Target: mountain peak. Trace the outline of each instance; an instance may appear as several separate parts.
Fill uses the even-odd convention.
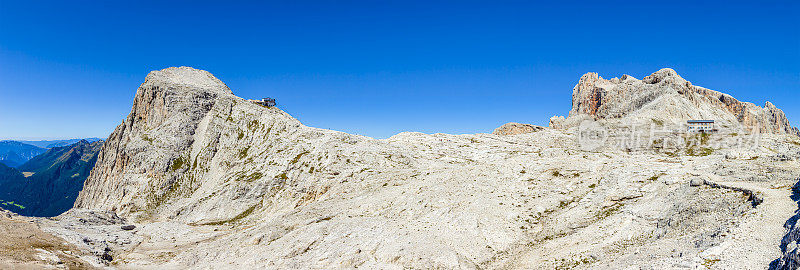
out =
[[[639,81],[627,75],[609,80],[604,79],[593,72],[584,74],[573,89],[573,105],[568,118],[561,120],[554,118],[554,126],[565,127],[575,126],[583,119],[589,118],[598,119],[619,119],[629,123],[651,123],[651,120],[680,124],[692,119],[712,119],[726,125],[740,125],[750,131],[757,131],[763,133],[800,134],[796,128],[791,127],[790,123],[782,111],[769,102],[763,107],[747,102],[741,102],[729,95],[694,85],[684,79],[672,68],[662,68]]]
[[[167,123],[177,129],[182,129],[188,124],[194,125],[200,120],[195,117],[202,117],[213,105],[219,97],[235,97],[230,89],[221,81],[213,76],[210,72],[189,67],[172,67],[150,72],[137,90],[132,110],[126,123],[129,129],[136,125],[145,125],[148,129]]]
[[[193,88],[201,88],[211,90],[215,90],[221,93],[232,94],[231,90],[221,81],[208,71],[197,69],[190,67],[182,66],[180,67],[172,67],[156,71],[151,71],[147,76],[145,80],[145,84],[161,84],[177,86],[185,86]]]
[[[643,82],[649,84],[653,84],[666,81],[671,82],[681,83],[685,83],[687,81],[681,77],[676,71],[670,68],[663,68],[659,70],[644,78],[643,77]]]

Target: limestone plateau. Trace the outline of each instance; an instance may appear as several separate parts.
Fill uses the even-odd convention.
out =
[[[797,266],[797,240],[793,216],[799,205],[790,197],[800,174],[800,139],[782,112],[770,104],[763,108],[689,83],[667,68],[640,80],[627,76],[606,80],[591,72],[583,76],[573,91],[573,107],[567,117],[554,117],[549,128],[520,124],[505,125],[493,133],[464,135],[403,133],[382,140],[305,126],[277,107],[262,107],[235,96],[225,84],[206,71],[181,66],[151,72],[137,90],[130,115],[108,137],[73,209],[55,218],[34,220],[41,230],[60,237],[84,253],[70,253],[97,267],[228,269],[232,268],[301,269],[359,268],[376,269],[652,269],[791,269]],[[623,148],[606,146],[590,151],[581,149],[579,140],[580,124],[588,121],[613,129],[631,123],[681,124],[690,119],[717,119],[723,126],[742,127],[743,132],[680,136],[697,144],[671,148],[649,144]],[[729,144],[758,133],[760,143],[749,148]]]

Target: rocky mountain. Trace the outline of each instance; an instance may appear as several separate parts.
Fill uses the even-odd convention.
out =
[[[103,142],[99,141],[91,142],[83,140],[69,146],[52,148],[21,165],[17,169],[7,168],[0,168],[0,201],[13,202],[18,206],[14,207],[6,206],[5,208],[27,216],[56,216],[71,208],[83,186],[84,181],[88,176],[95,163]]]
[[[569,130],[551,128],[512,136],[488,134],[463,135],[404,133],[382,140],[305,126],[278,108],[259,106],[233,95],[231,89],[208,72],[185,67],[150,72],[136,93],[131,112],[109,137],[72,210],[56,218],[39,221],[44,229],[97,256],[93,264],[135,268],[376,268],[517,269],[619,269],[635,266],[669,269],[675,268],[750,269],[763,268],[780,256],[784,222],[792,216],[797,204],[789,198],[791,186],[800,178],[800,141],[785,132],[767,133],[752,145],[729,144],[746,140],[745,134],[719,134],[701,137],[681,150],[603,148],[591,151],[581,149],[581,138]],[[576,113],[594,117],[628,106],[615,104],[603,94],[593,112],[576,109]],[[620,115],[624,117],[642,112],[645,106]],[[688,117],[704,114],[687,110]],[[766,119],[754,112],[752,119]],[[666,94],[660,98],[679,100]]]
[[[494,130],[491,134],[498,135],[515,135],[535,132],[539,131],[544,130],[544,127],[537,126],[533,125],[510,122],[503,125]]]
[[[32,158],[46,151],[46,149],[39,147],[23,143],[16,141],[0,141],[0,162],[10,167],[15,167],[20,165],[26,162]]]
[[[88,138],[86,139],[52,140],[34,141],[18,141],[8,140],[0,141],[0,163],[10,167],[18,167],[36,156],[45,152],[50,148],[68,146],[83,140],[90,142],[100,141],[102,139],[96,138]]]
[[[798,129],[791,126],[783,111],[777,108],[768,101],[763,108],[752,103],[742,102],[727,94],[697,86],[685,80],[672,69],[664,68],[640,80],[627,75],[607,80],[602,78],[596,73],[588,73],[582,76],[573,90],[572,99],[572,108],[567,119],[558,116],[551,119],[551,127],[568,127],[575,126],[585,119],[616,119],[625,123],[647,123],[651,122],[680,124],[693,119],[704,119],[715,120],[722,125],[731,126],[741,125],[750,132],[757,131],[763,133],[788,134],[800,135]]]

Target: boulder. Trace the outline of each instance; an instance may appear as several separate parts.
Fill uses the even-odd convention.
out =
[[[690,179],[690,186],[692,186],[694,187],[703,185],[706,182],[701,178],[697,177]]]

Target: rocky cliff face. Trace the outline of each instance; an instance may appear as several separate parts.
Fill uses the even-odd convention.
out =
[[[123,213],[134,212],[152,204],[179,181],[179,173],[185,171],[182,166],[189,165],[187,151],[195,141],[195,134],[201,121],[213,111],[217,115],[229,115],[235,98],[227,86],[207,72],[185,67],[180,67],[151,72],[137,90],[131,112],[125,121],[117,127],[107,140],[99,157],[98,161],[76,203],[77,207],[91,207],[114,210]],[[149,193],[149,197],[141,196]]]
[[[564,125],[573,127],[577,121],[570,123],[570,119],[623,119],[627,122],[646,122],[652,120],[677,124],[693,119],[708,119],[715,120],[725,125],[743,125],[747,130],[768,133],[800,135],[797,128],[793,128],[783,112],[768,101],[763,108],[751,103],[739,101],[729,95],[697,86],[685,80],[672,69],[664,68],[640,80],[627,75],[607,80],[599,77],[597,73],[588,73],[582,76],[573,90],[572,99],[572,108],[566,121],[552,118],[554,126]]]
[[[575,135],[554,128],[512,136],[403,133],[382,140],[305,126],[279,109],[261,107],[234,96],[225,85],[206,72],[184,67],[151,72],[137,91],[131,114],[110,136],[73,210],[56,219],[44,221],[50,231],[99,253],[113,255],[113,262],[132,268],[290,268],[557,269],[580,268],[618,269],[634,265],[668,268],[682,265],[699,268],[706,259],[722,267],[762,268],[772,259],[749,247],[760,246],[777,250],[782,227],[762,239],[747,238],[750,232],[738,228],[770,227],[763,217],[783,213],[772,208],[753,208],[759,200],[745,184],[783,185],[795,179],[800,144],[778,135],[766,136],[770,149],[717,149],[702,155],[681,156],[647,152],[585,151],[577,148]],[[134,231],[123,231],[114,213],[136,224]],[[108,210],[113,218],[95,224],[87,216],[96,216]],[[707,250],[727,242],[725,252]],[[773,198],[789,198],[778,191]],[[725,186],[712,183],[724,181],[733,182]],[[771,196],[762,205],[773,205]]]

